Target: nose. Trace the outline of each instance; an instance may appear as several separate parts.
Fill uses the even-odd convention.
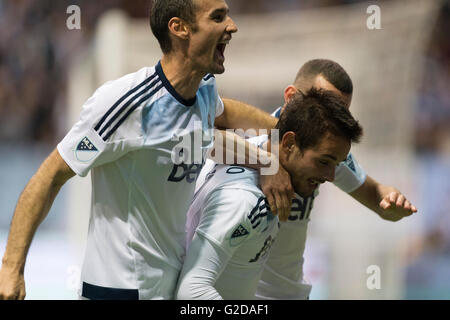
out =
[[[335,166],[331,166],[331,167],[327,172],[325,176],[325,180],[331,182],[333,182],[335,178],[335,171],[336,167]]]
[[[238,30],[237,26],[234,21],[231,17],[228,17],[229,22],[228,20],[226,31],[230,33],[236,33]]]

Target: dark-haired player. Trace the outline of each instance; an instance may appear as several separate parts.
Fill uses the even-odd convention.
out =
[[[279,226],[278,217],[271,214],[263,193],[258,186],[258,174],[254,170],[236,166],[216,165],[208,175],[208,179],[196,194],[188,212],[187,235],[187,252],[178,286],[177,299],[253,299],[264,264],[271,247],[277,240]],[[270,139],[266,136],[260,136],[249,140],[262,148],[274,152],[278,151],[280,162],[290,174],[296,194],[296,201],[306,204],[306,214],[309,214],[318,183],[334,180],[335,166],[346,158],[352,143],[358,142],[362,134],[362,128],[352,116],[339,96],[329,91],[311,89],[305,97],[299,93],[291,97],[276,127],[279,131],[279,140]],[[329,161],[333,166],[321,166],[322,161]]]

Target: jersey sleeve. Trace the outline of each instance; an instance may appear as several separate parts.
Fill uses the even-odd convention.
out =
[[[249,216],[254,208],[258,203],[258,197],[252,192],[240,189],[218,189],[211,194],[207,202],[198,226],[196,232],[207,239],[231,257],[237,248],[247,239],[255,235],[258,230],[253,227]]]
[[[222,298],[214,286],[217,280],[229,261],[230,257],[207,239],[200,234],[196,234],[193,239],[191,245],[188,250],[179,279],[177,288],[176,299],[181,300],[191,300],[195,299],[206,300],[221,300]]]
[[[347,159],[339,164],[336,169],[335,176],[335,180],[332,182],[343,191],[348,193],[352,192],[361,186],[365,182],[366,178],[366,174],[363,168],[359,164],[351,153],[349,153]]]
[[[108,82],[99,88],[84,104],[82,110],[79,120],[70,130],[63,139],[57,146],[58,151],[65,161],[77,175],[86,176],[90,169],[103,164],[114,161],[135,148],[142,145],[142,129],[141,121],[138,120],[137,113],[127,114],[126,110],[122,110],[119,102],[124,95],[126,95],[131,86],[130,77],[126,76],[120,79]],[[119,123],[121,127],[116,127]],[[114,135],[110,135],[113,131]]]
[[[224,105],[222,100],[218,92],[217,84],[215,80],[215,78],[213,78],[214,91],[216,98],[215,112],[215,116],[216,118],[220,116],[224,111]]]

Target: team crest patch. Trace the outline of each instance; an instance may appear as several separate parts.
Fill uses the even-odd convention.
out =
[[[236,246],[240,244],[249,234],[249,232],[241,225],[239,225],[233,232],[230,239],[230,245],[232,246]]]
[[[81,162],[87,162],[91,160],[95,157],[98,152],[98,150],[95,146],[89,139],[88,137],[84,137],[79,143],[75,151],[76,158]]]

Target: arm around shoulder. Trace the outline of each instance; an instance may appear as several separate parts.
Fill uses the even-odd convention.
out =
[[[262,134],[259,130],[262,129],[266,130],[266,134],[277,124],[278,119],[258,108],[236,100],[230,99],[222,99],[224,106],[224,112],[214,121],[219,128],[240,129],[246,130],[255,129],[257,135]]]

